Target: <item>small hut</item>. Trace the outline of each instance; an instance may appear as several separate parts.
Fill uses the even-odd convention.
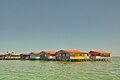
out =
[[[40,52],[31,52],[29,55],[29,59],[32,60],[39,60],[40,58]]]
[[[43,50],[40,54],[40,60],[47,60],[48,58],[48,54],[44,51]]]
[[[55,56],[56,52],[54,51],[42,51],[40,55],[40,59],[43,60],[55,60],[56,59]]]
[[[84,52],[82,52],[78,50],[61,50],[57,52],[56,55],[56,59],[59,60],[68,60],[66,61],[71,60],[81,60],[85,59],[84,56]]]
[[[112,53],[108,52],[102,51],[97,50],[93,50],[89,52],[90,56],[90,59],[96,59],[94,60],[101,59],[103,60],[104,59],[109,59],[110,58],[110,54]]]
[[[29,58],[29,54],[20,54],[21,61],[22,60],[28,60]]]

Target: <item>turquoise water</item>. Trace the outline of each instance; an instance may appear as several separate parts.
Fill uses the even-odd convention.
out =
[[[4,60],[0,60],[0,80],[120,80],[120,57],[115,57],[117,58],[112,58],[111,61],[98,61],[94,62],[90,61],[86,62],[69,62],[49,61],[28,61],[10,60],[11,61]]]

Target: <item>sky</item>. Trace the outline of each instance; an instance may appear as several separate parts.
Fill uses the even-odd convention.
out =
[[[91,50],[100,50],[110,52],[114,55],[120,55],[120,0],[0,0],[0,52],[5,52],[7,51],[19,53],[29,52],[47,50],[53,50],[57,51],[63,49],[75,49],[80,50],[84,52],[88,52]]]

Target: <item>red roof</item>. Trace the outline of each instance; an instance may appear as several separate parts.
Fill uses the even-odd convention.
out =
[[[97,50],[93,50],[89,52],[89,53],[93,54],[91,53],[96,54],[110,54],[110,52],[101,51]]]
[[[81,51],[77,50],[60,50],[62,51],[70,53],[81,53]]]
[[[54,51],[43,51],[49,54],[56,54],[56,52]]]
[[[36,54],[40,54],[40,52],[32,52],[30,53]]]

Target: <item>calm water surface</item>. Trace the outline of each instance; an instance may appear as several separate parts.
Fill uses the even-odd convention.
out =
[[[10,61],[0,60],[0,80],[120,80],[120,57],[115,57],[110,60],[112,61],[106,62],[101,61],[93,62],[92,61],[86,62],[68,62],[48,61],[18,61],[12,60]]]

